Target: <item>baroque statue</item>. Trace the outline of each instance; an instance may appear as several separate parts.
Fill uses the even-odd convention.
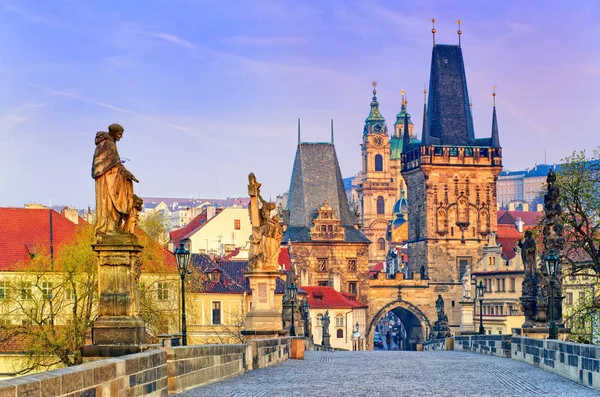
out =
[[[133,234],[138,222],[137,214],[141,209],[143,203],[142,199],[135,195],[133,189],[133,182],[139,182],[135,176],[125,168],[118,154],[116,143],[123,137],[124,128],[118,124],[111,124],[106,132],[97,132],[95,139],[95,150],[92,167],[92,177],[95,181],[96,205],[96,223],[95,230],[99,243],[105,235]]]
[[[451,333],[449,328],[447,315],[445,314],[444,307],[444,301],[441,295],[439,295],[435,305],[438,318],[431,330],[429,336],[429,340],[436,339],[441,339],[451,337]]]
[[[467,301],[471,299],[471,274],[470,267],[468,264],[465,272],[461,280],[462,282],[462,295],[463,299]]]
[[[251,199],[248,209],[252,228],[252,234],[250,237],[249,262],[249,271],[259,270],[276,271],[279,267],[278,260],[281,242],[283,234],[278,215],[271,217],[271,213],[275,208],[275,203],[265,201],[260,193],[261,184],[257,182],[255,175],[251,172],[248,177],[249,182],[248,187],[248,192]]]

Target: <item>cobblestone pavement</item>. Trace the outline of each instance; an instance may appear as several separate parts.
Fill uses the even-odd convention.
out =
[[[252,371],[246,374],[185,392],[180,395],[188,397],[211,396],[324,396],[328,397],[343,396],[504,396],[555,396],[570,397],[600,396],[598,392],[521,362],[509,359],[455,351],[418,352],[368,351],[364,352],[305,352],[305,360],[289,360],[277,366]]]

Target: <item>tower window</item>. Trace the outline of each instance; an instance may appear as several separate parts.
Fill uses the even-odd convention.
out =
[[[375,157],[375,171],[383,171],[383,159],[382,155],[378,154]]]
[[[377,213],[378,215],[382,215],[385,214],[385,205],[384,198],[381,196],[380,195],[377,199]]]
[[[383,238],[379,238],[381,239],[378,239],[378,250],[383,251],[385,250],[385,240]]]

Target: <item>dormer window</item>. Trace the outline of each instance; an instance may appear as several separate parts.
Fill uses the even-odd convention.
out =
[[[209,274],[209,280],[212,282],[219,282],[220,278],[220,274],[218,271],[214,271],[210,273]]]

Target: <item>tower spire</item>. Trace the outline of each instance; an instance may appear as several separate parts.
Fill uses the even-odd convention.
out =
[[[333,119],[331,119],[331,144],[334,144],[334,134]]]
[[[459,47],[461,47],[461,33],[462,35],[461,26],[461,21],[459,18],[457,21],[458,25],[458,29],[457,33],[458,35]]]
[[[496,95],[495,89],[498,87],[494,86],[493,87],[493,110],[492,125],[491,146],[495,148],[499,148],[500,146],[499,138],[499,134],[497,122],[496,107],[495,99]]]
[[[423,119],[422,136],[421,141],[423,146],[430,146],[431,142],[428,130],[427,104],[426,100],[427,90],[424,90],[424,104]]]
[[[402,150],[403,154],[408,152],[408,148],[410,144],[409,124],[408,121],[408,113],[405,113],[404,118],[404,126],[403,143]]]
[[[433,18],[431,19],[432,25],[432,30],[431,30],[433,38],[433,46],[435,46],[435,35],[436,31],[435,26],[435,18]]]
[[[374,132],[380,133],[387,132],[387,129],[385,125],[385,118],[381,114],[379,108],[379,104],[376,96],[377,92],[376,88],[377,84],[376,82],[372,82],[373,90],[373,95],[372,100],[370,105],[371,109],[369,115],[365,121],[364,135],[371,133],[373,128]]]
[[[298,136],[298,145],[302,144],[301,143],[300,126],[300,118],[298,118],[298,128],[297,126],[298,132],[297,130]]]

